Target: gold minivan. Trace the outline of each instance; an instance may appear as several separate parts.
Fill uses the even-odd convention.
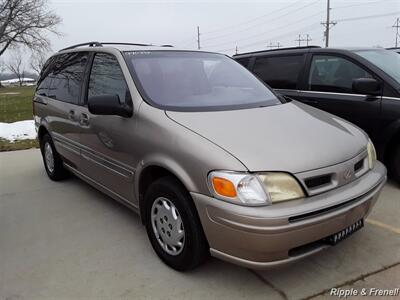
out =
[[[69,47],[53,55],[43,68],[33,101],[35,122],[46,172],[52,180],[62,180],[70,172],[139,213],[155,252],[168,266],[183,271],[196,267],[209,255],[250,268],[264,268],[296,260],[339,242],[361,228],[366,217],[373,207],[386,180],[386,169],[376,158],[374,147],[365,133],[349,122],[301,103],[282,98],[238,63],[225,55],[201,51],[189,51],[138,44],[116,44],[92,42]]]

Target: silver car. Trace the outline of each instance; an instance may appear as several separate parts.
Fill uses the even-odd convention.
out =
[[[70,172],[137,212],[146,227],[149,239],[157,255],[170,267],[183,271],[196,267],[210,255],[249,268],[265,268],[293,261],[338,243],[362,227],[365,219],[373,207],[386,180],[386,169],[376,158],[374,147],[364,132],[347,121],[303,104],[279,96],[238,63],[224,55],[210,52],[177,50],[168,46],[158,47],[143,45],[90,42],[61,50],[49,59],[42,71],[33,102],[35,122],[46,172],[52,180],[62,180]]]

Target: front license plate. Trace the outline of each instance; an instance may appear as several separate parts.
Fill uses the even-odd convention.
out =
[[[330,245],[335,245],[339,242],[351,235],[355,232],[362,228],[364,226],[364,222],[362,218],[355,223],[348,227],[332,235],[325,238],[324,241],[325,242]]]

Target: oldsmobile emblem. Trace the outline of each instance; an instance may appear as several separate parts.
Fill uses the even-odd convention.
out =
[[[353,173],[351,168],[347,169],[344,173],[344,178],[345,180],[349,180],[352,176]]]

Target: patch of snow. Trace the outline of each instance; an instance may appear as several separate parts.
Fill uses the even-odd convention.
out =
[[[0,93],[0,95],[17,95],[21,93],[19,92],[3,92],[5,93]]]
[[[36,79],[25,77],[20,78],[22,79],[15,78],[7,80],[2,80],[1,82],[2,84],[6,84],[19,83],[21,79],[22,83],[23,82],[29,81],[34,82],[35,80]]]
[[[0,137],[1,139],[5,139],[10,141],[13,142],[17,140],[30,139],[35,139],[36,137],[36,132],[34,122],[34,120],[26,120],[24,121],[19,121],[12,123],[4,123],[0,122]]]

